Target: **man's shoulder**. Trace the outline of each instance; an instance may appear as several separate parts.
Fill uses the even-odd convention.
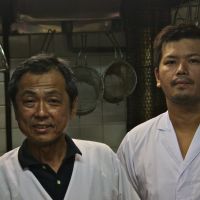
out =
[[[77,158],[83,161],[83,162],[91,164],[92,162],[92,165],[97,166],[97,168],[100,166],[104,168],[105,167],[106,169],[109,165],[109,171],[111,168],[115,168],[117,164],[117,157],[113,150],[106,144],[99,142],[83,140],[72,139],[80,150],[82,154],[80,157],[80,155],[76,155],[78,156]]]
[[[4,159],[15,157],[18,152],[19,148],[18,146],[17,148],[15,148],[7,152],[6,152],[1,156],[0,157],[0,162],[2,160],[6,160]]]
[[[164,113],[162,113],[159,115],[144,122],[138,125],[129,131],[132,132],[136,132],[140,130],[142,131],[143,130],[148,130],[149,132],[149,128],[153,126],[157,127],[159,124],[159,123],[163,123],[163,119],[164,120],[166,119],[166,115],[168,115],[168,113],[166,112]]]
[[[124,138],[118,150],[118,155],[122,152],[133,152],[146,150],[147,146],[155,145],[155,143],[154,143],[157,139],[158,134],[157,134],[160,128],[161,127],[165,126],[168,113],[168,111],[157,116],[142,123],[138,125],[128,132],[126,136]]]
[[[149,139],[149,137],[153,136],[159,128],[160,127],[165,126],[166,118],[168,114],[168,111],[157,116],[142,123],[138,125],[132,129],[128,132],[124,139],[124,141],[131,141],[131,142],[135,141],[140,142],[138,141],[143,141]]]
[[[5,153],[0,157],[0,168],[8,166],[13,166],[13,165],[18,159],[17,160],[18,156],[18,153],[19,147],[16,148]]]
[[[77,139],[73,139],[74,143],[79,147],[77,148],[90,150],[97,151],[95,150],[100,151],[98,150],[103,151],[112,151],[110,147],[107,144],[95,141],[83,140]]]

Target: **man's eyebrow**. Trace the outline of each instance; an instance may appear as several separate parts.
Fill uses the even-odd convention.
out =
[[[49,90],[48,92],[48,90],[44,92],[48,95],[55,95],[56,94],[60,95],[63,94],[59,91],[55,89],[51,90]]]
[[[179,56],[173,55],[167,55],[162,58],[167,59],[169,58],[174,59],[178,57]]]
[[[35,92],[31,90],[24,90],[21,94],[21,96],[28,95],[35,95]]]
[[[45,90],[44,93],[45,95],[52,96],[50,95],[62,96],[62,92],[59,91],[55,89],[51,89],[49,90]],[[20,91],[20,96],[28,96],[28,95],[32,96],[36,96],[38,94],[36,92],[30,89],[27,89],[25,90],[21,92]]]
[[[184,56],[187,57],[187,58],[195,56],[200,57],[200,54],[196,53],[190,53],[192,54],[188,54]],[[174,59],[179,57],[176,55],[167,55],[162,58],[171,58]]]
[[[190,53],[192,54],[188,54],[187,57],[197,56],[200,57],[200,54],[198,53]]]

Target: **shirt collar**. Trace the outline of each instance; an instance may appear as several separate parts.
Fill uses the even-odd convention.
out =
[[[25,139],[20,148],[18,154],[18,159],[20,164],[23,169],[33,165],[43,164],[36,159],[35,158],[31,153],[28,148],[27,141],[27,139]],[[76,154],[78,154],[82,155],[81,151],[79,149],[75,144],[71,138],[67,135],[65,137],[67,145],[67,150],[65,158],[66,161]]]
[[[160,116],[161,116],[158,122],[157,129],[162,132],[164,132],[170,130],[171,128],[170,123],[171,125],[171,120],[170,120],[168,111],[166,111],[166,112],[161,114]]]

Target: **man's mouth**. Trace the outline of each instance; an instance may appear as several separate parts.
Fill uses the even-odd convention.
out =
[[[32,127],[36,130],[40,132],[44,132],[48,130],[48,129],[53,127],[53,125],[49,124],[34,124]]]
[[[180,85],[186,85],[193,84],[193,81],[190,79],[185,77],[183,78],[177,78],[173,80],[171,84],[173,85],[171,86]]]
[[[33,126],[33,127],[38,128],[47,128],[51,126],[52,125],[48,125],[44,124],[46,125],[42,124],[36,124],[34,125]]]

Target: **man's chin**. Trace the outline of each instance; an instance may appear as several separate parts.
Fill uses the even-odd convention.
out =
[[[41,148],[42,147],[46,147],[51,146],[59,142],[59,141],[61,137],[58,137],[56,138],[49,139],[45,138],[36,138],[38,139],[30,138],[28,139],[29,143],[31,143],[33,145]]]
[[[188,105],[189,106],[197,104],[195,103],[200,103],[200,98],[194,97],[195,96],[185,95],[177,95],[171,98],[172,102],[174,102],[175,104],[182,105],[186,105],[184,106]]]

